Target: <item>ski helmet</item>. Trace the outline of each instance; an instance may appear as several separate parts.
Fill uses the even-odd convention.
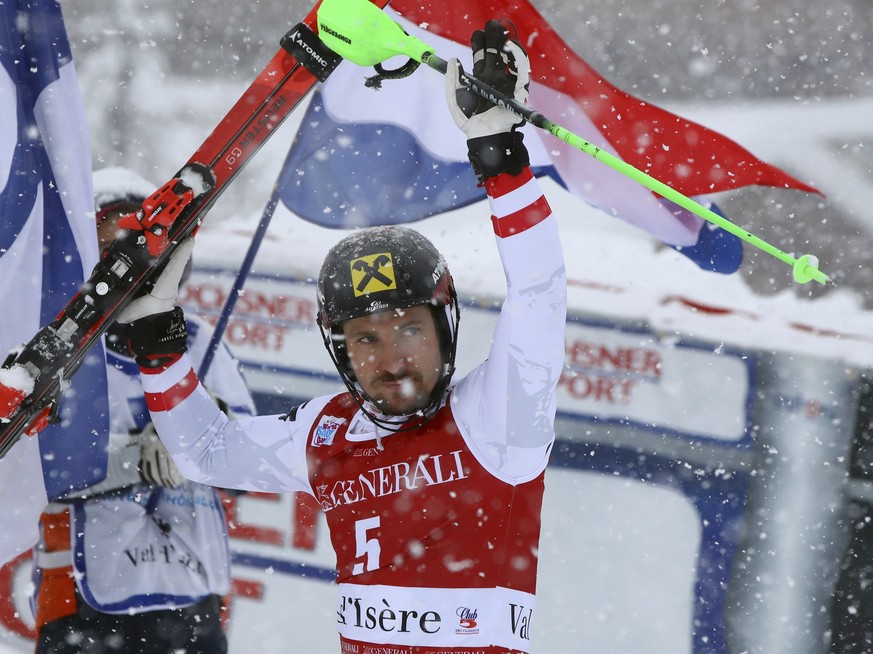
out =
[[[325,344],[338,371],[346,385],[360,404],[362,391],[356,381],[342,335],[342,325],[345,321],[388,310],[403,309],[424,305],[431,307],[439,340],[444,368],[424,412],[437,408],[454,372],[459,312],[453,281],[444,258],[428,239],[414,230],[400,226],[380,226],[358,230],[338,242],[327,254],[320,271],[317,284],[318,322]]]
[[[92,174],[96,214],[96,221],[98,225],[103,221],[110,212],[124,205],[131,204],[140,204],[154,192],[157,186],[131,170],[119,167],[111,167],[98,170]]]

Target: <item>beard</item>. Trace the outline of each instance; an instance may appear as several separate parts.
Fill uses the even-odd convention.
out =
[[[386,415],[403,416],[412,414],[429,406],[431,390],[424,389],[424,381],[422,375],[416,372],[405,372],[400,374],[383,373],[369,383],[370,390],[364,389],[366,398],[375,405],[381,413]]]

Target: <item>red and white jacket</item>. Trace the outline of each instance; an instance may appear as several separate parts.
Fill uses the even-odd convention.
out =
[[[387,646],[398,652],[479,652],[483,653],[528,652],[535,599],[537,558],[544,473],[554,439],[555,389],[563,366],[566,307],[566,277],[556,223],[536,180],[528,169],[518,176],[502,175],[486,181],[496,238],[507,281],[507,292],[487,360],[450,388],[443,406],[422,427],[407,432],[381,433],[346,393],[315,398],[282,416],[265,416],[228,421],[198,383],[187,356],[163,370],[141,372],[153,421],[184,475],[217,486],[273,492],[305,491],[313,495],[324,509],[337,562],[338,628],[345,651],[365,651],[365,646]]]

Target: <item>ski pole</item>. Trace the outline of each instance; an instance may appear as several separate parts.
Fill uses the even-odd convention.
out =
[[[444,74],[447,70],[447,61],[437,56],[433,47],[421,40],[405,33],[402,28],[380,9],[367,0],[323,0],[317,14],[320,39],[334,52],[358,65],[372,66],[398,55],[405,56]],[[548,132],[656,193],[791,266],[795,281],[803,285],[813,280],[822,284],[833,285],[833,281],[818,268],[818,258],[807,253],[796,258],[712,211],[697,202],[549,119],[542,114],[497,91],[473,76],[461,71],[460,81],[471,90],[498,106],[510,111],[531,124]]]
[[[255,258],[277,207],[279,199],[279,181],[277,180],[272,191],[270,198],[265,206],[249,247],[220,313],[205,354],[197,373],[198,379],[205,379],[214,357],[215,353],[226,328],[241,291],[250,272]]]

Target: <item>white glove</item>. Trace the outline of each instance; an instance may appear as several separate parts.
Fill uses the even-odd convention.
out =
[[[179,286],[194,245],[194,238],[189,238],[179,244],[148,294],[136,298],[125,307],[116,319],[119,323],[131,323],[147,316],[168,312],[175,308]]]
[[[522,47],[510,38],[504,26],[496,21],[489,21],[484,30],[477,30],[471,38],[474,64],[473,73],[476,78],[507,96],[523,104],[527,101],[530,78],[530,61]],[[511,112],[492,104],[471,91],[459,81],[461,66],[457,59],[451,59],[448,63],[445,88],[449,111],[457,126],[471,139],[510,131],[512,127],[521,123],[521,119]]]
[[[142,479],[148,484],[172,488],[177,488],[185,482],[185,478],[181,474],[157,434],[153,424],[149,423],[141,434],[141,449],[139,469]]]

